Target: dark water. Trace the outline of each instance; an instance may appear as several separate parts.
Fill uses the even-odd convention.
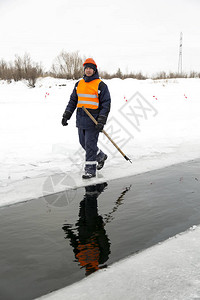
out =
[[[190,226],[200,224],[200,160],[196,160],[135,176],[65,192],[0,209],[0,300],[26,300],[35,298],[73,283],[101,268],[105,268],[114,262],[136,252],[151,246],[189,228]]]

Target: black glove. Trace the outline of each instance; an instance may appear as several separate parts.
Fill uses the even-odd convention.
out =
[[[62,120],[62,124],[63,126],[67,126],[68,124],[67,120],[68,121],[67,119],[63,117]]]
[[[96,129],[100,132],[103,130],[104,126],[106,123],[107,118],[104,116],[99,116],[97,120],[98,124],[97,122]]]
[[[67,122],[70,118],[72,114],[70,113],[72,112],[66,111],[65,111],[63,115],[63,117],[61,122],[63,126],[67,126],[68,124],[68,122]]]
[[[100,133],[103,129],[104,127],[104,124],[100,123],[97,123],[96,128]]]

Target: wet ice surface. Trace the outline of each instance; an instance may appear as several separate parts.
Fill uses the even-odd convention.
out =
[[[199,200],[200,184],[199,170],[200,160],[196,160],[127,178],[111,181],[106,183],[57,194],[9,207],[5,207],[0,210],[1,241],[0,256],[0,299],[32,299],[71,284],[81,279],[100,268],[104,268],[119,260],[186,230],[195,224],[199,224],[200,214],[200,204]]]

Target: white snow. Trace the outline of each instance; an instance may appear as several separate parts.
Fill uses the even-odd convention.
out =
[[[84,155],[80,148],[74,114],[66,127],[61,126],[61,118],[76,81],[47,78],[42,78],[37,81],[36,88],[32,89],[28,88],[25,82],[13,82],[9,84],[4,81],[0,81],[0,125],[1,141],[0,164],[0,206],[10,205],[21,201],[25,201],[51,193],[85,185],[85,181],[81,179],[84,163]],[[127,162],[108,140],[101,133],[100,146],[109,156],[104,168],[97,173],[97,178],[87,182],[89,184],[136,174],[200,157],[199,122],[200,100],[200,79],[147,80],[141,81],[130,79],[122,80],[118,79],[104,80],[109,88],[112,100],[112,106],[108,122],[105,129],[108,133],[133,163]],[[198,292],[199,275],[198,270],[193,264],[193,253],[184,265],[182,271],[190,265],[192,273],[185,279],[179,276],[182,261],[178,267],[179,258],[185,258],[190,250],[185,242],[190,241],[191,251],[195,251],[196,243],[200,234],[199,227],[193,232],[188,233],[159,245],[117,264],[105,271],[101,271],[80,283],[67,288],[67,293],[71,293],[69,299],[87,299],[77,293],[82,286],[82,292],[93,293],[97,288],[96,298],[99,290],[102,294],[99,299],[103,299],[103,286],[107,292],[109,287],[113,293],[105,299],[119,299],[126,289],[128,299],[196,299],[187,297],[193,289]],[[55,179],[62,174],[67,178],[67,185],[58,184],[51,188],[44,190],[45,183],[49,177]],[[174,294],[176,289],[173,283],[182,279],[185,280],[185,295]],[[59,292],[59,299],[65,299],[65,292]],[[170,251],[174,251],[177,255],[170,257]],[[155,271],[158,265],[164,272]],[[159,290],[163,290],[164,296],[159,296]],[[145,293],[142,297],[141,283]],[[120,287],[115,294],[115,285]],[[151,289],[153,297],[147,295]],[[127,286],[124,289],[124,280]],[[132,297],[133,290],[136,296]],[[184,293],[184,288],[180,292]],[[125,268],[126,264],[130,267]]]
[[[35,198],[44,195],[43,184],[49,176],[55,177],[59,174],[64,174],[70,178],[68,187],[60,185],[54,186],[54,193],[67,188],[83,186],[86,182],[81,179],[84,163],[84,155],[79,144],[77,130],[75,123],[75,112],[67,127],[61,126],[61,118],[75,83],[73,80],[62,80],[50,78],[38,79],[36,88],[32,89],[28,88],[25,82],[13,82],[9,84],[0,80],[0,123],[1,141],[0,164],[0,206],[6,205]],[[111,137],[128,157],[132,159],[132,164],[124,159],[123,157],[101,132],[100,146],[109,156],[104,168],[97,175],[97,179],[89,182],[103,181],[136,174],[199,157],[200,149],[199,128],[200,92],[199,88],[200,79],[180,79],[155,81],[151,80],[140,81],[132,79],[121,80],[117,79],[105,80],[109,88],[112,100],[112,106],[108,122],[105,129]],[[133,112],[139,117],[134,118]],[[140,104],[146,110],[141,110]]]

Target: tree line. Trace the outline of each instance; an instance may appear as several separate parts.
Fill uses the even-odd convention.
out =
[[[80,79],[83,75],[83,63],[86,58],[84,57],[80,57],[78,51],[74,52],[70,52],[62,51],[55,59],[50,70],[51,71],[46,72],[41,64],[34,62],[31,58],[29,54],[25,53],[23,56],[15,55],[15,58],[13,62],[7,62],[1,58],[0,63],[0,79],[10,82],[13,80],[16,81],[23,80],[23,79],[27,81],[28,86],[35,87],[36,80],[40,77],[50,76],[55,78],[74,79]],[[170,72],[168,73],[164,72],[160,72],[154,75],[150,76],[144,75],[140,72],[136,73],[131,72],[126,74],[122,73],[121,69],[119,67],[116,73],[110,74],[108,72],[102,71],[99,72],[100,77],[106,79],[119,78],[121,79],[132,78],[140,80],[151,79],[159,79],[182,78],[200,78],[200,73],[196,72],[184,73],[180,73],[182,74]]]

